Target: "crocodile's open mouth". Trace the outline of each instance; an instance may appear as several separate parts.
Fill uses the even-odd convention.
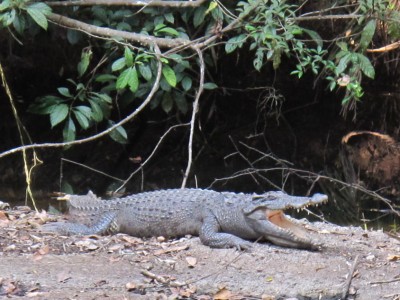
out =
[[[306,230],[300,226],[287,219],[286,215],[282,211],[278,210],[266,210],[265,215],[266,213],[267,220],[279,227],[282,228],[289,230],[291,232],[297,237],[304,239],[308,239],[308,236]]]

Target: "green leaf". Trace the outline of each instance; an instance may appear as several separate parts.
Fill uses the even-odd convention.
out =
[[[13,21],[13,25],[15,29],[18,33],[22,35],[25,29],[26,25],[26,21],[23,15],[16,15]]]
[[[189,91],[191,89],[192,85],[192,79],[190,77],[186,76],[182,79],[181,84],[182,86],[185,91]]]
[[[92,100],[89,100],[89,102],[91,106],[92,111],[92,115],[91,115],[93,120],[98,123],[102,121],[104,117],[103,114],[103,112],[99,104]]]
[[[150,66],[146,64],[141,64],[137,67],[139,68],[139,72],[145,80],[150,81],[152,78],[152,72]]]
[[[128,68],[124,70],[119,76],[116,83],[116,88],[119,90],[125,88],[128,84],[129,79],[131,75],[132,69],[130,68]]]
[[[206,8],[203,6],[200,7],[195,10],[195,11],[193,19],[193,24],[196,28],[203,23],[205,16]]]
[[[89,126],[89,120],[83,113],[78,110],[73,110],[73,112],[79,124],[82,128],[86,130]]]
[[[84,115],[87,119],[91,119],[92,115],[92,112],[90,107],[83,105],[79,106],[75,106],[74,109],[76,111],[78,111]]]
[[[170,86],[175,87],[177,82],[176,75],[174,71],[171,67],[167,65],[163,65],[163,67],[162,72],[165,79],[168,83]]]
[[[118,126],[118,127],[109,133],[109,136],[115,141],[122,144],[126,144],[127,142],[127,134],[125,130],[122,126]],[[113,126],[115,123],[111,121],[109,121],[109,127]]]
[[[132,68],[131,66],[131,71],[129,75],[128,82],[129,89],[134,93],[136,92],[139,86],[139,82],[138,75],[136,68],[133,66]]]
[[[46,4],[42,2],[37,2],[35,3],[31,4],[27,7],[29,8],[34,9],[41,11],[44,15],[49,15],[52,11],[52,9]]]
[[[58,90],[58,91],[61,95],[66,97],[69,98],[73,97],[68,88],[64,87],[60,87],[56,89]]]
[[[65,124],[63,131],[63,134],[64,142],[74,141],[76,137],[76,128],[74,123],[71,117],[70,116]]]
[[[217,88],[219,87],[215,84],[216,83],[208,82],[203,84],[205,85],[203,86],[205,90],[212,90]]]
[[[211,1],[213,2],[210,2],[209,6],[206,12],[205,13],[206,15],[210,12],[214,10],[214,9],[218,7],[218,5],[216,1]]]
[[[125,64],[129,67],[131,67],[133,64],[133,54],[131,50],[127,47],[125,47],[124,56],[125,60]]]
[[[41,10],[33,8],[31,7],[34,5],[32,5],[27,8],[27,12],[34,21],[41,27],[46,30],[47,30],[48,26],[48,23],[46,18],[44,14]]]
[[[113,62],[112,66],[111,67],[112,71],[117,71],[123,69],[126,65],[125,57],[121,57],[123,58],[120,58]]]
[[[5,10],[11,7],[11,5],[10,0],[3,0],[0,4],[0,12]]]
[[[164,28],[157,30],[157,33],[161,32],[175,37],[179,36],[179,32],[173,28],[169,27],[164,27]]]
[[[86,72],[90,62],[92,55],[92,51],[89,49],[85,50],[83,50],[81,56],[81,60],[78,64],[78,68],[77,66],[79,76],[81,76]]]
[[[243,44],[246,39],[246,35],[244,34],[240,34],[242,35],[236,36],[228,40],[225,46],[225,49],[226,53],[231,53],[236,50],[237,47],[241,48]]]
[[[362,54],[358,54],[357,56],[359,61],[359,66],[363,73],[368,77],[372,79],[374,79],[375,75],[375,70],[372,64],[368,58]]]
[[[51,127],[54,128],[55,126],[63,121],[64,121],[68,114],[69,110],[69,109],[68,105],[64,104],[56,104],[58,105],[54,105],[50,114],[50,119]]]
[[[164,17],[169,23],[173,24],[174,22],[174,17],[172,13],[166,13],[165,15],[164,13]]]
[[[162,102],[161,103],[162,109],[167,113],[168,113],[172,110],[173,106],[173,102],[174,102],[170,93],[166,93],[163,98]]]
[[[188,104],[186,98],[180,93],[174,93],[174,98],[173,96],[176,105],[179,110],[180,111],[184,114],[186,114],[188,110]]]
[[[360,43],[360,48],[364,51],[365,51],[372,40],[373,37],[375,32],[376,26],[376,20],[370,20],[366,25],[363,30],[361,34]]]
[[[310,37],[317,45],[317,46],[321,47],[323,46],[323,42],[322,39],[319,34],[315,31],[303,28],[302,29],[303,31],[310,36]]]
[[[84,36],[83,35],[80,31],[75,30],[71,29],[68,29],[67,32],[67,39],[71,45],[75,45],[76,44],[81,40],[82,40]]]

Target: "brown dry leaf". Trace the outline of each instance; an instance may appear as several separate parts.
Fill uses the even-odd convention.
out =
[[[189,266],[189,267],[193,268],[197,263],[197,258],[193,257],[189,257],[191,256],[185,258],[185,259]]]
[[[154,255],[159,255],[167,253],[180,251],[185,250],[186,250],[190,247],[188,245],[184,245],[182,246],[172,247],[164,249],[161,249],[154,252]]]
[[[10,221],[7,214],[3,211],[0,211],[0,227],[5,227],[9,225]]]
[[[46,295],[47,294],[43,292],[39,292],[37,291],[35,292],[28,292],[26,295],[26,297],[30,298],[37,297],[42,297]]]
[[[80,248],[81,251],[86,250],[92,251],[97,249],[100,247],[92,240],[91,240],[87,239],[89,240],[84,240],[75,242],[75,245]]]
[[[11,294],[16,291],[17,288],[17,284],[15,282],[8,280],[2,280],[2,283],[0,287],[0,294],[8,295]]]
[[[392,261],[396,261],[400,260],[400,255],[393,254],[389,254],[387,257],[387,260]]]
[[[261,300],[275,300],[276,298],[274,296],[266,294],[264,294],[261,296]]]
[[[143,240],[139,238],[126,235],[124,235],[120,238],[124,241],[127,242],[132,245],[136,244],[143,243]]]
[[[108,252],[110,253],[124,249],[124,246],[120,244],[117,244],[113,245],[108,248]]]
[[[36,261],[40,260],[44,257],[43,256],[49,253],[49,247],[48,245],[44,245],[44,246],[36,251],[33,256],[33,260]]]
[[[214,300],[228,300],[232,299],[232,294],[229,290],[224,287],[225,288],[220,289],[213,297]]]

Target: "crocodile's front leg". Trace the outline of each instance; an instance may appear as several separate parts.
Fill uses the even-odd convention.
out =
[[[209,246],[213,248],[228,248],[233,247],[239,250],[244,250],[250,248],[253,244],[250,242],[243,239],[232,234],[220,232],[220,226],[217,219],[214,215],[210,214],[210,215],[204,218],[203,223],[200,229],[199,236],[202,243]]]
[[[114,222],[116,218],[117,212],[106,212],[96,223],[91,226],[86,225],[77,223],[61,223],[63,222],[47,223],[41,227],[41,231],[50,232],[57,232],[61,234],[68,235],[91,235],[95,234],[100,235],[104,234],[110,231],[118,231],[118,228],[115,228]]]

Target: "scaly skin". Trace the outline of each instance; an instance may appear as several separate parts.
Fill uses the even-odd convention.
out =
[[[310,240],[301,227],[288,220],[281,211],[290,208],[300,209],[310,205],[315,205],[323,203],[328,199],[326,195],[316,194],[311,197],[303,197],[291,196],[281,192],[268,192],[262,195],[225,192],[218,192],[210,190],[192,189],[172,189],[136,194],[112,200],[101,200],[91,193],[84,196],[68,195],[64,198],[69,200],[70,214],[74,223],[56,223],[43,225],[45,230],[56,231],[65,234],[103,234],[120,232],[139,237],[159,236],[172,237],[182,236],[190,234],[199,236],[203,244],[216,248],[235,247],[239,249],[246,249],[252,245],[251,240],[264,239],[281,246],[317,250],[319,245]]]

